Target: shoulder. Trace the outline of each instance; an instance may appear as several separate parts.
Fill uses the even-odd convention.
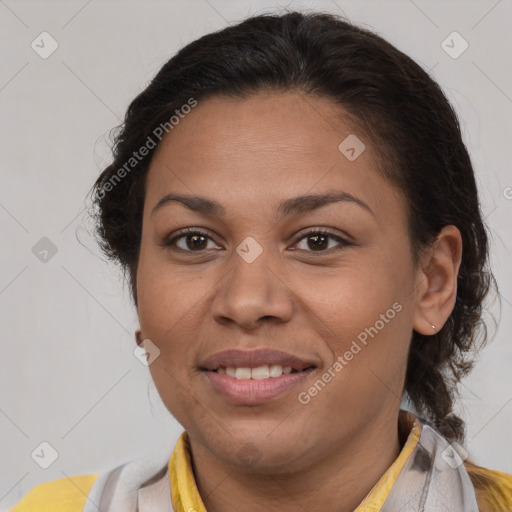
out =
[[[481,512],[507,512],[512,511],[512,474],[507,473],[482,467],[466,460],[465,467],[475,488],[475,492]]]
[[[87,475],[82,475],[67,477],[42,483],[36,486],[29,491],[9,512],[81,512],[85,506],[88,494],[99,474],[89,474]]]

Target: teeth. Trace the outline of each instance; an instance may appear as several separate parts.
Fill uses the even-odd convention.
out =
[[[235,378],[239,380],[246,380],[251,379],[259,380],[279,377],[284,374],[286,375],[292,373],[292,367],[285,367],[275,364],[271,365],[264,365],[256,368],[238,367],[239,368],[231,367],[220,367],[217,369],[217,373],[222,374],[226,374],[227,376]]]
[[[251,378],[259,380],[264,379],[268,379],[270,375],[269,368],[268,364],[263,366],[254,368],[253,368],[251,372]]]
[[[269,371],[270,377],[278,377],[282,375],[283,373],[283,367],[280,365],[270,365]]]
[[[245,368],[241,367],[243,368],[236,368],[235,373],[235,378],[240,380],[244,380],[252,378],[251,377],[251,369],[249,368]]]

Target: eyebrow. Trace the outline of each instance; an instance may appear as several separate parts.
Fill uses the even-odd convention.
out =
[[[375,217],[375,213],[371,209],[365,202],[349,193],[342,191],[331,191],[320,194],[310,194],[299,196],[285,200],[278,206],[277,213],[280,218],[295,214],[304,214],[320,208],[326,205],[338,202],[348,202],[356,204],[365,209]],[[221,204],[214,200],[199,196],[184,195],[171,193],[163,196],[153,208],[150,215],[151,216],[163,206],[173,202],[179,203],[191,210],[206,215],[213,215],[221,217],[226,215],[226,210]]]

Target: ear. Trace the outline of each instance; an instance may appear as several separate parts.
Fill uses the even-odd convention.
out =
[[[415,308],[413,318],[413,327],[415,331],[427,335],[436,334],[442,327],[450,315],[455,305],[457,290],[457,280],[462,254],[462,239],[459,229],[452,225],[444,227],[433,244],[423,255],[417,269],[415,292]]]

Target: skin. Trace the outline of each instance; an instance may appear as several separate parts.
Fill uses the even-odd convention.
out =
[[[208,512],[224,512],[235,508],[249,512],[310,510],[351,511],[358,506],[400,452],[397,424],[412,330],[430,335],[440,329],[454,307],[462,241],[456,227],[445,226],[433,247],[423,253],[417,269],[413,265],[404,199],[399,191],[375,172],[379,161],[371,141],[351,122],[343,110],[324,99],[292,92],[258,94],[246,99],[210,98],[200,102],[162,141],[153,158],[147,178],[137,282],[139,339],[150,339],[161,351],[149,368],[163,403],[189,434],[196,483]],[[227,348],[253,349],[269,346],[316,362],[318,368],[297,388],[261,405],[232,405],[216,391],[198,368],[201,359]],[[371,326],[397,302],[403,307],[307,405],[299,402],[298,393],[308,390],[365,329]],[[367,204],[374,214],[353,202],[335,202],[301,215],[294,214],[279,220],[275,211],[282,200],[310,193],[321,193],[334,190],[346,191]],[[202,196],[218,201],[226,210],[225,217],[197,213],[174,201],[150,214],[162,196],[171,193]],[[209,236],[198,250],[186,236],[176,243],[184,250],[160,245],[170,235],[185,227],[200,228]],[[367,148],[355,161],[349,161],[337,148],[349,134],[356,134]],[[320,226],[356,244],[346,247],[330,237],[321,250],[304,234]],[[253,263],[247,263],[235,250],[246,237],[253,237],[264,251]],[[251,461],[238,456],[249,448],[257,454]]]

